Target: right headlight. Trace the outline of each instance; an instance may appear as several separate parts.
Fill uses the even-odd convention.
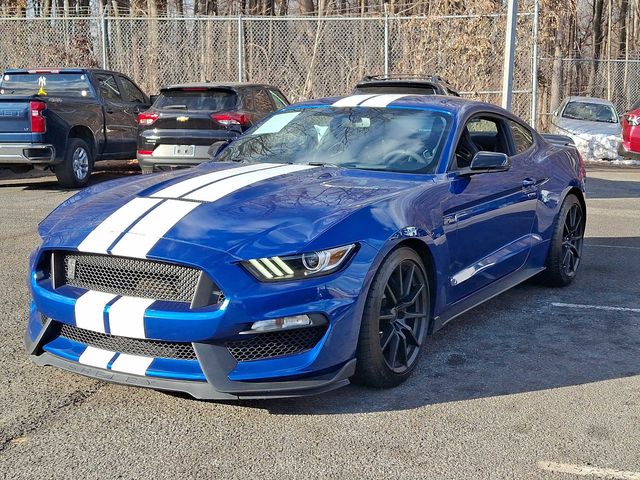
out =
[[[323,250],[294,255],[268,257],[244,261],[240,264],[245,268],[259,281],[267,282],[302,279],[328,274],[340,268],[355,251],[356,244],[350,244],[344,246]]]

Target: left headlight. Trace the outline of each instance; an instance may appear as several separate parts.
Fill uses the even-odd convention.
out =
[[[276,281],[293,280],[313,277],[327,274],[337,270],[345,263],[355,250],[357,244],[350,244],[344,246],[296,255],[282,256],[277,256],[266,258],[253,259],[241,262],[242,266],[260,281]]]

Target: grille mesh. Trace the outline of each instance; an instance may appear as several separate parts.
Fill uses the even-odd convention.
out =
[[[231,354],[238,362],[265,359],[299,353],[313,348],[323,336],[326,330],[326,326],[312,327],[265,333],[253,334],[249,338],[227,342],[226,346]]]
[[[158,357],[185,360],[196,360],[195,352],[191,343],[173,342],[129,338],[100,333],[87,330],[65,324],[61,324],[60,336],[67,339],[80,343],[111,351],[136,355],[151,357]]]
[[[82,288],[121,295],[179,302],[191,302],[195,292],[200,273],[198,269],[183,266],[152,261],[105,255],[64,254],[64,269],[65,283]]]

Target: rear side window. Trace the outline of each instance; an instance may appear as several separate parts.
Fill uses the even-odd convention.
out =
[[[256,111],[268,112],[273,111],[274,107],[265,90],[259,89],[261,90],[256,91],[254,97],[254,103]]]
[[[121,100],[120,92],[114,76],[107,74],[97,74],[96,77],[101,95],[104,99],[110,100],[117,101]]]
[[[61,73],[57,74],[49,73],[36,73],[32,74],[4,74],[0,86],[0,95],[4,96],[11,95],[41,95],[79,97],[89,97],[92,95],[90,85],[86,74],[74,73]]]
[[[200,110],[213,112],[231,110],[237,108],[237,96],[233,91],[225,90],[205,89],[207,90],[174,90],[162,91],[154,105],[155,108],[160,109],[195,110]]]
[[[277,109],[279,109],[283,108],[288,105],[288,103],[278,92],[271,90],[269,90],[269,94],[270,94],[272,99],[275,104]]]
[[[510,126],[517,154],[521,153],[527,150],[533,146],[533,139],[530,131],[523,126],[513,121],[509,121]]]
[[[123,97],[125,101],[135,103],[145,103],[145,96],[131,81],[124,77],[120,77],[120,82],[122,87],[123,93]]]

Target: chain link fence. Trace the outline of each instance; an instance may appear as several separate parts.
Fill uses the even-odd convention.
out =
[[[226,17],[158,18],[100,17],[34,19],[0,18],[0,67],[69,66],[98,66],[120,71],[132,77],[148,92],[155,93],[162,85],[191,81],[245,81],[271,83],[278,86],[294,101],[308,98],[347,94],[364,75],[385,73],[419,73],[440,75],[450,80],[464,96],[494,103],[500,103],[505,39],[506,16],[502,14],[486,15],[403,17],[392,16],[355,18],[335,17]],[[513,111],[527,120],[531,119],[533,44],[531,33],[535,19],[531,13],[519,14],[514,77]]]
[[[634,104],[640,100],[640,60],[611,60],[573,59],[555,59],[560,70],[556,73],[559,77],[561,92],[560,101],[568,96],[586,96],[607,99],[612,102],[620,114],[624,113]],[[542,107],[540,115],[543,124],[558,106],[551,104],[551,80],[553,73],[554,58],[541,58],[539,76],[541,83],[538,93]]]

